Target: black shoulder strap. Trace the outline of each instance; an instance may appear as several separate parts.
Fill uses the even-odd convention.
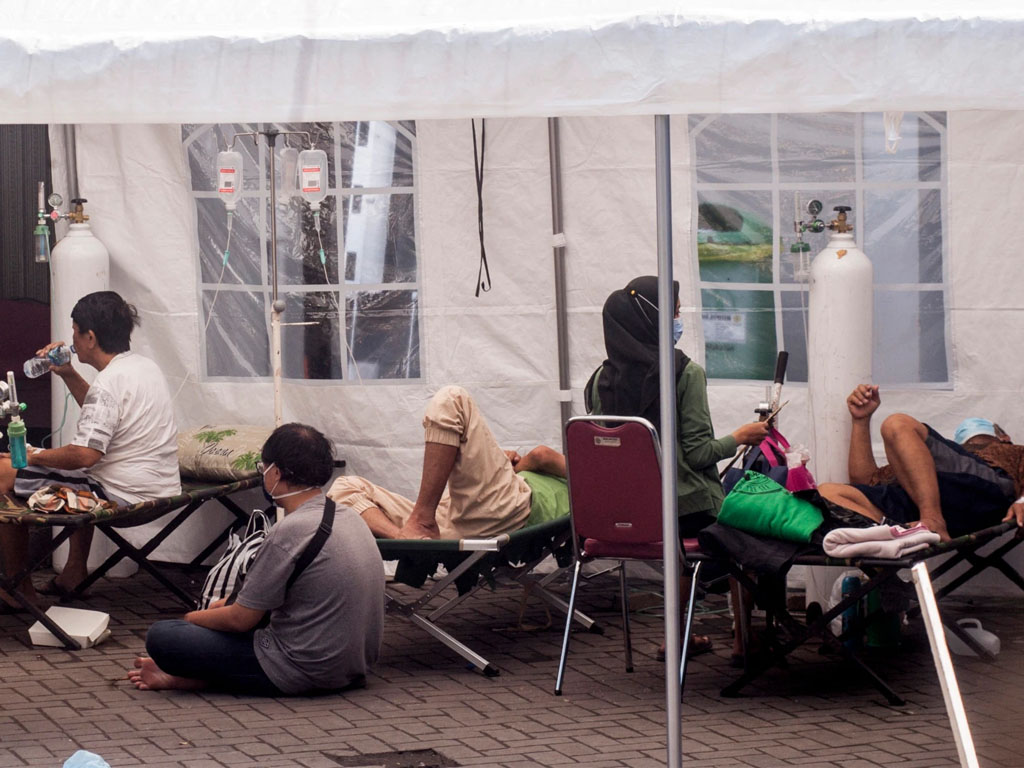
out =
[[[335,502],[329,497],[325,501],[323,516],[317,530],[296,562],[295,567],[286,584],[286,593],[293,584],[319,553],[332,531],[335,514]]]

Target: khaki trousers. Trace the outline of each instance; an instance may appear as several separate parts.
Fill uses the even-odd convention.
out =
[[[436,392],[426,409],[423,420],[425,442],[455,446],[459,448],[446,490],[438,506],[436,517],[442,538],[451,539],[494,536],[520,529],[530,515],[531,491],[527,483],[517,474],[495,439],[475,402],[466,390],[457,386],[447,386]],[[401,527],[411,514],[415,502],[356,476],[341,476],[333,484],[327,493],[336,503],[348,506],[360,513],[371,507],[379,508],[395,525]]]

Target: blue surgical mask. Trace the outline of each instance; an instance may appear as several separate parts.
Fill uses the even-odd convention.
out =
[[[673,332],[674,344],[678,343],[683,333],[683,324],[681,319],[677,317],[678,318],[674,318],[673,325]]]

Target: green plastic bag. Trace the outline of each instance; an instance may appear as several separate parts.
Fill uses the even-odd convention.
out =
[[[790,541],[808,543],[813,533],[823,524],[823,513],[811,503],[795,496],[773,480],[757,472],[747,471],[726,497],[719,513],[717,521],[748,533]]]

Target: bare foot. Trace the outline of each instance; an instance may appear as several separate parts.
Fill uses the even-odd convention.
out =
[[[440,539],[440,532],[436,521],[432,520],[426,524],[418,521],[415,517],[410,517],[399,531],[396,538],[401,539]]]
[[[134,662],[134,669],[128,670],[127,679],[139,690],[199,690],[208,687],[208,681],[174,676],[162,671],[150,657],[137,657]]]

